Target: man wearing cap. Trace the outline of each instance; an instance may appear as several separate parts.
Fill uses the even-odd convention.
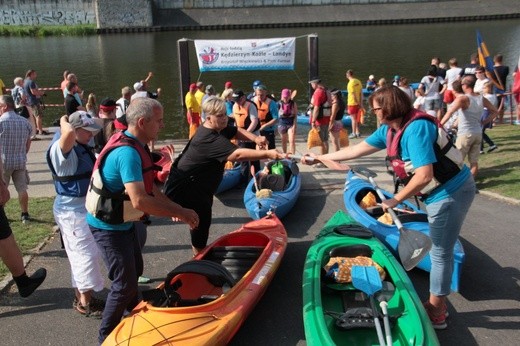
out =
[[[54,202],[53,211],[56,222],[60,229],[64,245],[71,268],[72,283],[75,293],[73,308],[81,314],[92,317],[101,318],[104,302],[93,297],[93,291],[100,292],[104,287],[104,280],[101,272],[100,263],[102,259],[97,245],[86,221],[87,211],[85,207],[85,199],[95,160],[95,156],[88,144],[95,134],[100,131],[102,127],[84,111],[77,111],[68,116],[60,117],[60,129],[61,135],[55,137],[47,152],[47,160],[53,179],[57,195]]]
[[[253,91],[247,95],[247,99],[250,100],[254,97],[256,96],[256,87],[263,84],[260,80],[255,80],[252,85],[252,87]]]
[[[346,77],[348,81],[347,88],[347,111],[351,118],[352,134],[348,137],[353,138],[359,138],[360,136],[359,124],[361,119],[360,118],[360,111],[362,107],[363,94],[362,89],[362,84],[358,79],[354,77],[354,71],[349,69],[346,73]]]
[[[187,121],[190,127],[189,136],[190,139],[195,134],[196,130],[201,124],[201,119],[200,115],[201,111],[201,104],[197,101],[196,94],[197,90],[197,86],[195,83],[191,83],[189,89],[189,90],[185,97],[185,103],[187,114]]]
[[[328,142],[329,138],[329,127],[331,111],[331,97],[330,93],[322,83],[320,79],[317,78],[310,81],[309,82],[314,91],[310,101],[311,109],[311,127],[319,129],[321,141],[322,141],[321,150],[322,154],[326,154],[329,150],[329,146]],[[318,164],[318,168],[322,165]]]
[[[205,94],[202,99],[201,104],[201,110],[204,103],[206,99],[207,100],[210,96],[214,96],[215,95],[215,91],[214,87],[210,84],[211,85],[207,85],[205,89]],[[201,122],[204,122],[206,117],[204,112],[202,109],[201,118]]]
[[[226,83],[225,81],[224,89],[229,89],[233,88],[232,82],[231,81],[227,81]]]
[[[256,95],[252,100],[255,104],[257,108],[257,112],[258,118],[260,125],[260,135],[266,137],[268,141],[268,149],[275,149],[275,128],[278,117],[278,108],[277,103],[268,97],[267,89],[265,85],[261,84],[255,88]]]
[[[94,150],[96,154],[99,154],[108,141],[108,140],[116,130],[114,123],[114,121],[116,118],[116,112],[117,104],[112,98],[106,98],[101,101],[100,108],[99,117],[102,121],[102,130],[97,133],[94,137]]]

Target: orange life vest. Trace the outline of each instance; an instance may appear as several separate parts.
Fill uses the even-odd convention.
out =
[[[257,96],[253,98],[254,102],[257,107],[259,121],[261,125],[263,125],[273,119],[272,115],[270,111],[270,104],[272,100],[266,96],[266,100],[262,102],[258,96]]]
[[[233,118],[235,119],[236,125],[237,127],[242,128],[247,130],[247,129],[251,123],[251,121],[249,113],[250,107],[255,107],[251,101],[247,100],[246,100],[244,104],[244,106],[240,106],[237,101],[233,106]],[[256,127],[259,128],[259,126]],[[256,128],[255,131],[257,130]]]

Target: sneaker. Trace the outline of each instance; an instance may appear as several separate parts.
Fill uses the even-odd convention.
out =
[[[499,148],[495,145],[492,145],[492,146],[488,148],[487,152],[489,153]]]
[[[315,164],[312,166],[315,168],[323,168],[327,167],[322,163],[320,162]]]
[[[360,133],[356,133],[356,138],[361,138],[361,137]]]
[[[30,218],[29,213],[26,212],[22,212],[21,215],[21,222],[24,224],[28,224],[30,220]]]
[[[26,285],[22,286],[18,286],[19,293],[21,297],[25,297],[24,298],[29,296],[42,284],[46,277],[47,272],[45,268],[40,268],[34,272],[29,278],[29,280]]]
[[[423,304],[434,329],[439,330],[443,330],[447,328],[447,324],[446,319],[448,314],[446,305],[444,305],[443,310],[440,314],[440,315],[435,316],[432,311],[433,307],[429,302],[425,302],[427,303],[423,303]]]
[[[482,150],[481,149],[480,154],[484,154],[486,153]]]
[[[32,141],[38,141],[41,139],[36,136],[33,136],[29,139]]]
[[[48,131],[42,130],[37,132],[41,135],[50,135],[50,133]]]
[[[351,133],[348,138],[351,139],[356,138],[356,134],[355,133]]]

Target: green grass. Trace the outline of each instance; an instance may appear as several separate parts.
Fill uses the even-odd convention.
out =
[[[477,185],[479,189],[494,192],[504,196],[520,200],[520,126],[505,124],[497,126],[486,132],[495,143],[499,149],[491,153],[480,155],[479,162],[479,171],[477,177]],[[486,145],[484,151],[488,150]]]
[[[53,25],[45,26],[22,26],[0,25],[0,36],[42,37],[51,36],[77,36],[94,35],[98,33],[95,25],[92,24],[88,25],[60,26],[51,26]]]
[[[54,219],[52,209],[54,198],[29,198],[29,212],[31,216],[31,222],[27,225],[23,225],[20,220],[20,209],[16,195],[5,205],[5,211],[8,218],[16,240],[21,250],[24,255],[29,254],[43,241],[47,239],[52,233],[52,228],[54,224]],[[7,274],[8,271],[3,262],[0,262],[0,278]]]

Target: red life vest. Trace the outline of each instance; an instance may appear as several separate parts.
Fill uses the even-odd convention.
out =
[[[400,152],[400,142],[403,134],[410,123],[418,119],[425,119],[436,124],[438,129],[437,139],[434,145],[434,150],[437,161],[431,165],[433,165],[434,180],[419,192],[422,195],[426,195],[438,186],[446,182],[459,173],[463,165],[462,153],[454,146],[445,130],[437,119],[429,115],[415,109],[403,118],[404,125],[397,131],[389,127],[387,133],[387,159],[390,163],[394,173],[397,182],[403,185],[407,184],[413,176],[415,169],[410,161],[403,161]]]
[[[101,177],[100,171],[105,159],[110,152],[116,148],[123,146],[129,146],[135,149],[141,158],[142,166],[143,181],[146,193],[152,195],[156,167],[153,162],[151,154],[149,150],[135,139],[124,134],[124,132],[118,132],[111,137],[101,152],[95,163],[92,177],[88,191],[86,205],[87,211],[100,220],[109,224],[119,224],[126,222],[138,220],[146,215],[133,207],[130,200],[124,189],[120,191],[112,192],[105,187]]]

